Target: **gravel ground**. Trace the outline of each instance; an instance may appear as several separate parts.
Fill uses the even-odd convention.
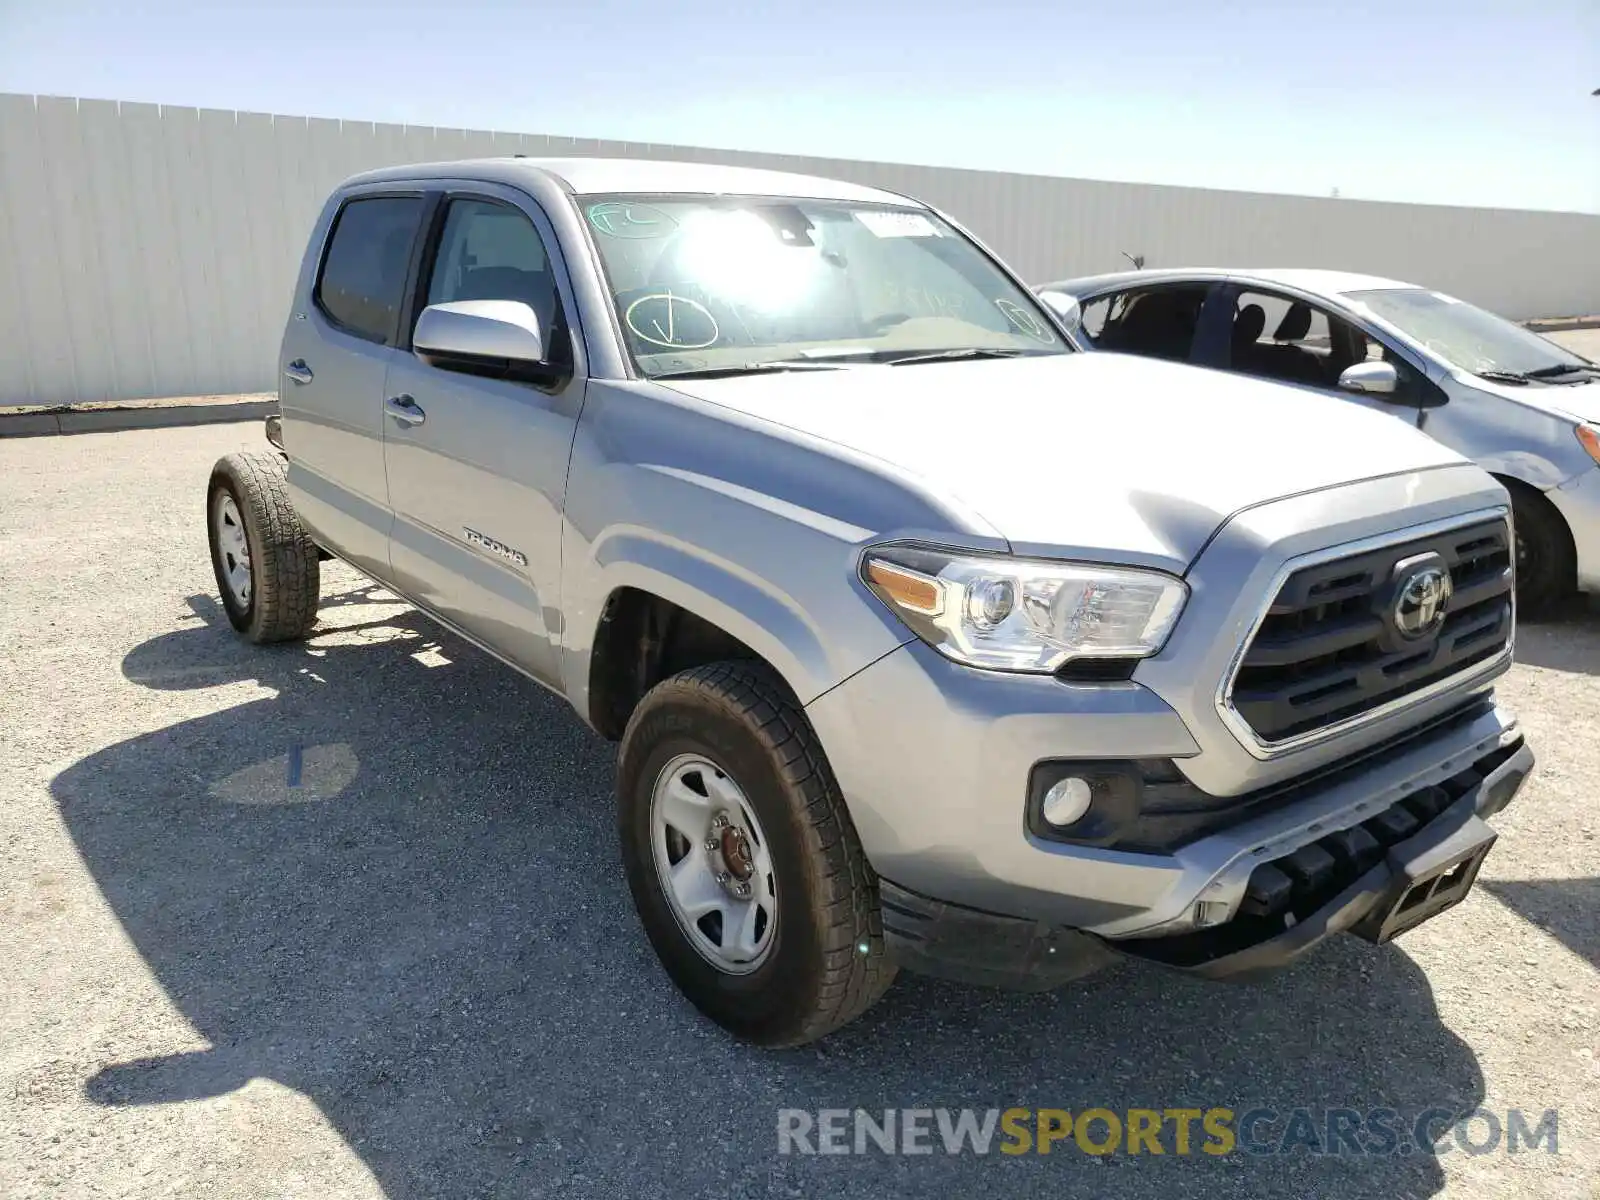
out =
[[[878,1009],[819,1047],[769,1054],[732,1044],[677,996],[652,958],[620,879],[610,812],[613,754],[554,699],[335,566],[324,574],[324,629],[306,646],[253,650],[233,637],[216,603],[204,546],[202,487],[217,454],[260,441],[257,427],[233,425],[0,442],[0,1196],[276,1197],[961,1196],[1551,1197],[1593,1199],[1600,1168],[1600,741],[1600,614],[1521,631],[1518,665],[1504,686],[1541,756],[1537,776],[1505,816],[1479,887],[1462,907],[1384,949],[1343,938],[1269,983],[1209,986],[1130,964],[1055,995],[1015,996],[903,977]],[[775,1151],[778,1108],[1142,1106],[1559,1109],[1559,1153],[1364,1157],[1091,1158],[1068,1148],[1049,1157],[780,1157]]]

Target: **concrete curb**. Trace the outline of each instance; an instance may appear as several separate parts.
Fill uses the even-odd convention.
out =
[[[152,405],[121,405],[77,407],[10,412],[0,411],[0,438],[161,428],[262,419],[277,409],[277,399],[220,400]]]
[[[1559,319],[1544,319],[1525,322],[1526,327],[1537,333],[1544,334],[1554,332],[1563,332],[1594,329],[1600,329],[1600,317],[1591,316]]]

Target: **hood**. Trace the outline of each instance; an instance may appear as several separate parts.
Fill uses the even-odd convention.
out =
[[[1184,570],[1220,524],[1238,511],[1274,499],[1370,478],[1466,461],[1396,419],[1332,397],[1210,370],[1108,353],[1078,353],[1058,356],[886,366],[670,381],[678,392],[844,446],[884,461],[982,518],[1020,554],[1111,552],[1122,559]]]

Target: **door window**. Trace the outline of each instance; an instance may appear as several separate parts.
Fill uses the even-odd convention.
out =
[[[347,202],[337,215],[314,293],[317,308],[343,331],[386,345],[392,337],[402,299],[411,251],[424,201],[418,196],[361,197]]]
[[[570,344],[555,278],[541,235],[526,215],[511,206],[491,201],[463,199],[450,202],[429,282],[426,304],[473,300],[515,300],[528,304],[535,312],[552,361],[570,363]]]
[[[1403,398],[1421,385],[1419,375],[1410,365],[1355,324],[1301,300],[1272,293],[1246,290],[1237,297],[1229,346],[1231,369],[1284,382],[1336,389],[1340,374],[1351,365],[1368,361],[1387,361],[1394,365],[1400,380],[1396,395]]]
[[[1099,348],[1178,361],[1189,361],[1196,330],[1209,287],[1203,284],[1164,286],[1121,293],[1092,302],[1086,309],[1086,331]],[[1096,311],[1103,302],[1106,306],[1104,313]]]

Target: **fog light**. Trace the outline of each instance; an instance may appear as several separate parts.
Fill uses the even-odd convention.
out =
[[[1194,909],[1194,925],[1199,928],[1211,927],[1226,922],[1232,915],[1233,907],[1230,903],[1215,901],[1198,901]]]
[[[1076,776],[1069,776],[1054,783],[1045,793],[1042,803],[1042,814],[1048,823],[1058,828],[1064,828],[1081,819],[1088,810],[1092,799],[1092,787],[1086,779]]]

